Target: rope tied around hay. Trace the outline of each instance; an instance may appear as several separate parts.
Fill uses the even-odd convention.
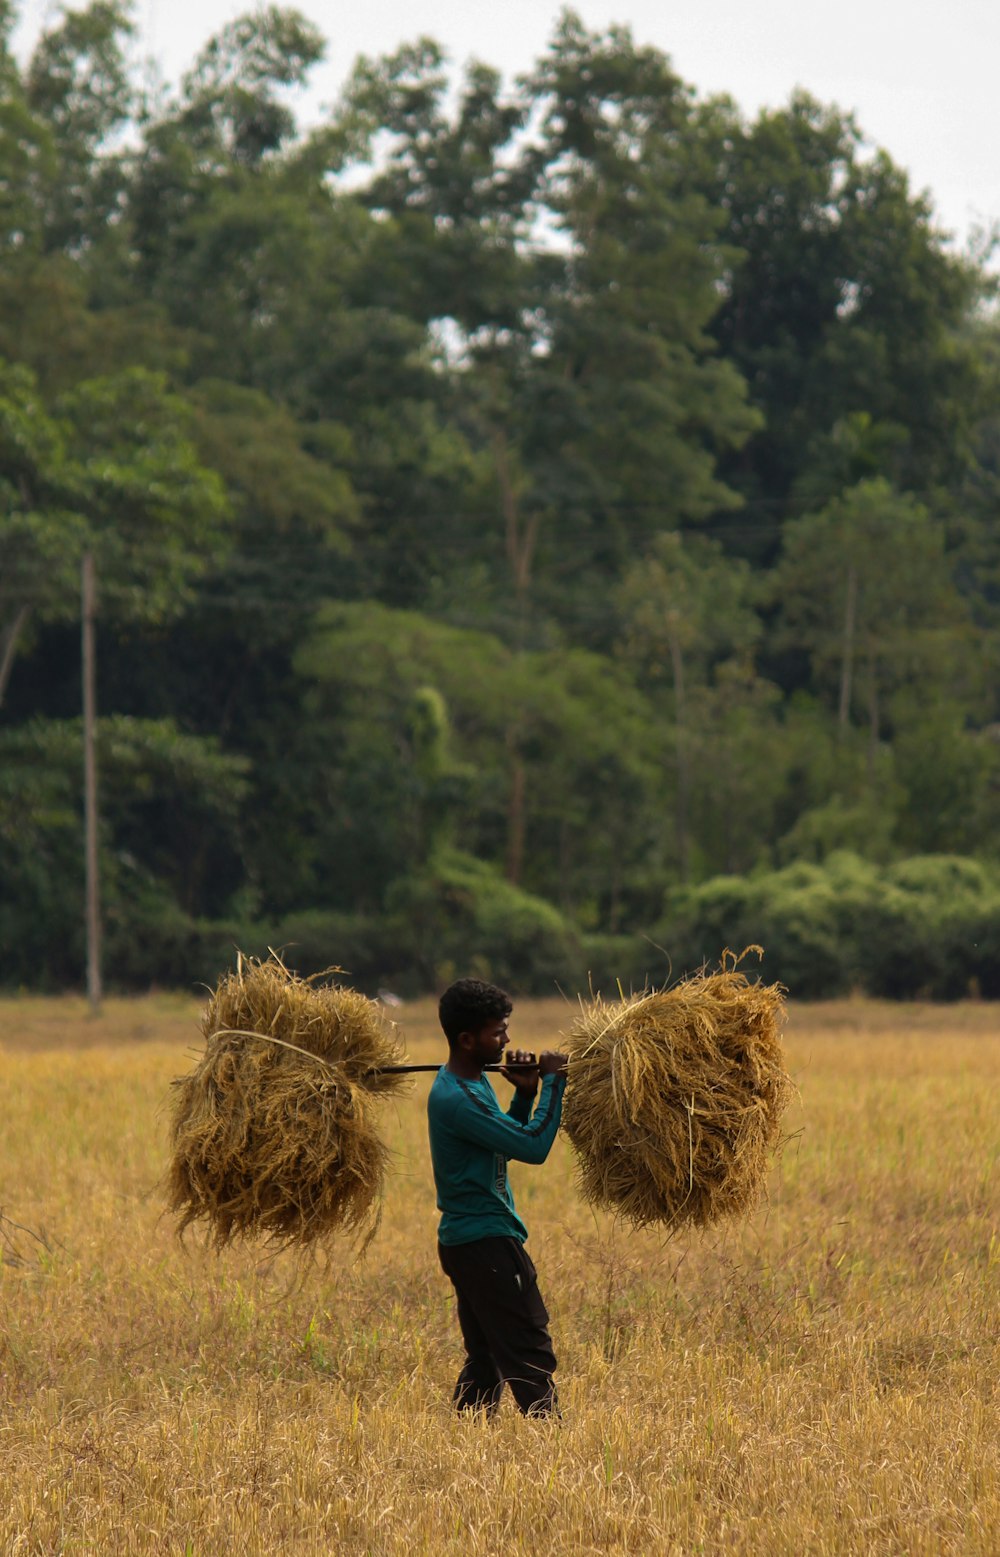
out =
[[[563,1113],[564,1127],[577,1153],[580,1191],[591,1204],[614,1211],[636,1226],[707,1227],[722,1219],[749,1215],[763,1196],[769,1160],[791,1092],[780,1039],[784,1003],[782,986],[751,982],[738,967],[744,956],[726,951],[716,972],[703,971],[665,990],[648,991],[610,1003],[598,997],[583,1007],[567,1038],[569,1077]]]
[[[378,1228],[388,1152],[377,1131],[376,1103],[406,1086],[406,1078],[389,1069],[403,1057],[398,1032],[377,1005],[353,990],[297,977],[274,955],[263,961],[239,957],[236,969],[222,978],[202,1017],[205,1051],[194,1071],[174,1083],[171,1129],[172,1154],[166,1185],[168,1204],[178,1218],[180,1234],[193,1222],[204,1222],[218,1248],[240,1237],[261,1237],[308,1246],[342,1232],[366,1245]]]

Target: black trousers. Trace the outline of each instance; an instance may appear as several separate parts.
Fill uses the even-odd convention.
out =
[[[458,1245],[439,1245],[439,1261],[455,1288],[459,1321],[467,1355],[456,1384],[453,1399],[459,1410],[484,1410],[491,1416],[497,1409],[505,1384],[509,1386],[520,1411],[532,1415],[551,1415],[558,1411],[553,1375],[557,1365],[548,1328],[549,1316],[538,1288],[536,1268],[521,1243],[515,1238],[494,1237]]]

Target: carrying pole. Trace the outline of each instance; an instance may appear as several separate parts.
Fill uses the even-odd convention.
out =
[[[256,1039],[304,1055],[330,1070],[336,1070],[340,1062],[332,1061],[300,1046],[278,1038],[274,1034],[256,1032],[252,1030],[223,1028],[215,1030],[208,1038],[236,1037]],[[420,1064],[403,1063],[373,1068],[363,1074],[366,1079],[385,1074],[437,1073],[442,1068],[440,1064]],[[488,1064],[482,1067],[483,1071],[499,1072],[537,1069],[537,1060],[533,1058],[526,1061],[512,1062],[508,1064]]]
[[[372,1076],[388,1074],[436,1073],[442,1068],[441,1064],[400,1064],[380,1067],[368,1073]],[[527,1070],[537,1069],[537,1063],[527,1062],[518,1062],[509,1064],[487,1064],[482,1067],[483,1072],[495,1072]]]

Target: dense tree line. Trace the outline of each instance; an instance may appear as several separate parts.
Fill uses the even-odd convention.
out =
[[[233,945],[294,944],[293,960],[417,988],[470,965],[528,988],[586,976],[639,978],[769,933],[769,964],[807,993],[852,986],[951,993],[989,984],[987,952],[937,968],[941,916],[962,900],[962,935],[987,948],[1000,923],[1000,343],[987,272],[952,249],[888,153],[870,150],[852,118],[801,95],[749,122],[730,99],[702,97],[624,28],[594,34],[566,11],[543,58],[514,86],[480,63],[456,79],[430,39],[357,64],[334,112],[305,132],[291,106],[325,45],[301,14],[272,7],[236,21],[206,45],[177,90],[148,92],[131,66],[129,7],[104,0],[56,19],[24,64],[10,50],[15,7],[0,0],[0,938],[6,982],[59,985],[81,979],[82,903],[78,567],[89,550],[98,572],[102,862],[111,976],[128,985],[209,977]],[[812,958],[801,950],[815,902],[857,902],[867,881],[865,945],[820,913]],[[907,877],[914,856],[976,856],[979,867],[942,859]]]

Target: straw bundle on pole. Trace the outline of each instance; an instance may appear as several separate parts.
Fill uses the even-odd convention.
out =
[[[381,1071],[402,1059],[402,1046],[395,1029],[377,1005],[353,990],[299,978],[274,955],[265,961],[241,958],[212,994],[202,1022],[206,1050],[194,1071],[174,1083],[167,1198],[183,1232],[193,1221],[204,1221],[219,1248],[239,1237],[259,1236],[306,1246],[339,1232],[368,1242],[378,1225],[387,1153],[374,1124],[379,1100],[406,1085],[406,1077]]]
[[[647,992],[612,1003],[597,998],[584,1006],[568,1037],[569,1077],[563,1115],[564,1126],[577,1153],[579,1187],[590,1204],[615,1211],[636,1226],[664,1225],[672,1232],[686,1225],[702,1229],[722,1219],[750,1214],[762,1196],[770,1154],[778,1139],[780,1120],[791,1092],[778,1033],[784,1013],[782,986],[751,983],[738,968],[739,957],[724,952],[720,970],[684,979],[668,990]]]

